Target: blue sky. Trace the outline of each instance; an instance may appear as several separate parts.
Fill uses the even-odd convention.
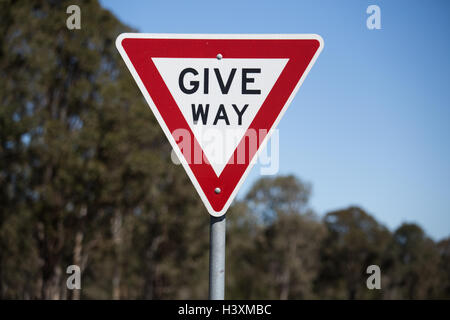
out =
[[[318,1],[174,1],[102,0],[102,5],[109,9],[125,23],[141,32],[156,33],[316,33],[322,36],[325,44],[324,49],[280,123],[280,174],[292,173],[313,184],[312,206],[321,216],[328,211],[354,205],[362,207],[392,230],[405,221],[418,223],[436,240],[450,235],[450,18],[450,1],[382,1],[378,0]],[[381,8],[381,30],[368,30],[366,26],[366,8],[373,3]],[[259,176],[259,169],[256,165],[238,195],[242,196]]]

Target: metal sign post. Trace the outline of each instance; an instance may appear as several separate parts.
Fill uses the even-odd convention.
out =
[[[209,276],[209,300],[224,300],[225,274],[225,257],[226,223],[226,215],[218,217],[210,216],[210,252],[209,269],[210,267]]]

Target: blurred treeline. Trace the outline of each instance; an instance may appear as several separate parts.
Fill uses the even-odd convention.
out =
[[[123,299],[206,298],[208,283],[209,218],[183,169],[171,162],[169,145],[113,44],[117,35],[130,30],[95,1],[81,2],[83,28],[71,31],[66,28],[66,8],[74,1],[19,1],[1,0],[0,8],[0,299],[77,298]],[[307,205],[311,187],[294,176],[259,179],[242,202],[236,202],[228,214],[226,298],[245,299],[324,299],[391,299],[450,298],[450,238],[437,243],[430,239],[417,224],[404,224],[392,233],[361,208],[352,207],[329,213],[321,220]],[[82,290],[66,290],[66,268],[73,263],[82,268]],[[382,290],[367,290],[365,269],[372,264],[380,265],[382,273]]]

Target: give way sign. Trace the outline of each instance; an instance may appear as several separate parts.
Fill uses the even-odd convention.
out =
[[[123,33],[116,39],[116,46],[145,98],[210,214],[217,217],[225,213],[255,161],[259,150],[263,148],[323,48],[323,41],[320,36],[311,34],[289,35],[224,35]]]

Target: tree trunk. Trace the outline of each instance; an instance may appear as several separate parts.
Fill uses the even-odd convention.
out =
[[[285,269],[282,276],[281,281],[281,287],[280,300],[287,300],[289,297],[290,292],[291,270],[291,265],[294,261],[296,256],[296,243],[292,239],[287,241],[289,241],[289,243],[287,253],[287,258],[285,262]]]
[[[62,271],[60,263],[61,263],[61,254],[64,241],[64,230],[62,222],[59,220],[57,223],[57,231],[55,236],[49,237],[44,226],[40,221],[37,225],[37,236],[39,248],[39,255],[43,264],[41,268],[42,282],[40,293],[40,299],[60,299],[61,295],[61,287]]]
[[[73,251],[73,264],[79,267],[82,273],[83,269],[82,260],[83,240],[84,236],[83,231],[79,230],[76,232],[75,239],[75,243]],[[74,300],[79,300],[80,298],[81,290],[79,289],[75,289],[71,290],[71,299]]]
[[[60,287],[62,271],[60,266],[56,266],[50,273],[51,273],[49,277],[45,277],[43,281],[41,294],[41,298],[47,300],[59,300],[61,296],[60,293]]]
[[[82,274],[85,266],[85,259],[83,250],[84,228],[84,222],[83,220],[87,214],[87,206],[82,206],[79,213],[79,217],[80,223],[75,235],[75,242],[73,250],[73,264],[79,267]],[[73,300],[79,300],[81,295],[81,290],[77,289],[73,289],[75,290],[71,290],[70,297]]]
[[[145,263],[146,267],[146,273],[144,289],[144,298],[150,300],[154,298],[154,287],[156,275],[156,263],[154,257],[161,243],[162,243],[163,237],[160,235],[153,239],[151,245],[147,248],[146,253],[146,259]]]
[[[281,291],[280,296],[280,300],[287,300],[289,296],[290,286],[290,275],[289,266],[287,266],[281,280],[282,280]]]
[[[112,288],[113,286],[112,293],[112,298],[115,300],[119,300],[121,296],[120,288],[121,280],[121,273],[122,253],[121,255],[122,249],[122,241],[123,243],[122,234],[122,222],[123,218],[120,210],[115,208],[112,223],[112,236],[114,247],[116,261],[113,265],[113,271]]]

